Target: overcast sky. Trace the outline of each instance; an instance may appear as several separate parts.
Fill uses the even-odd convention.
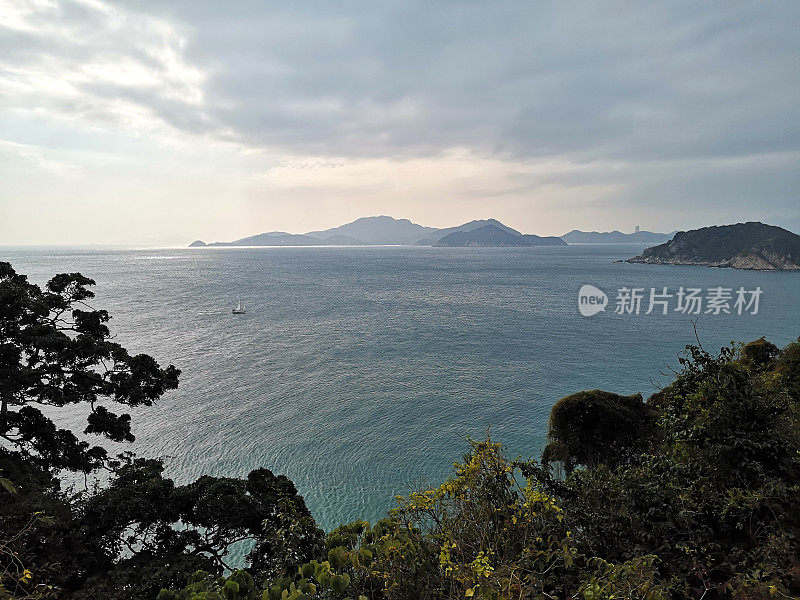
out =
[[[0,0],[0,244],[151,243],[227,240],[271,230],[299,232],[336,226],[361,216],[387,214],[434,227],[492,216],[526,233],[557,235],[572,229],[666,231],[756,219],[800,231],[800,4],[797,0],[525,2],[479,1],[309,2],[94,0]]]

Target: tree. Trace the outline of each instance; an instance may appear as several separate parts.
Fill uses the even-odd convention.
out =
[[[64,597],[76,600],[153,600],[161,588],[184,585],[187,574],[202,570],[215,578],[233,566],[230,552],[247,553],[248,568],[261,578],[282,576],[316,556],[324,538],[291,480],[265,469],[254,469],[246,479],[206,476],[183,486],[164,476],[161,459],[141,459],[130,453],[111,458],[103,447],[90,445],[69,430],[60,428],[38,408],[84,404],[89,410],[84,434],[94,434],[119,442],[133,442],[130,415],[111,412],[109,405],[148,406],[177,385],[179,372],[173,365],[162,369],[152,357],[144,354],[132,356],[110,336],[108,312],[89,307],[94,282],[78,273],[55,275],[43,290],[29,282],[6,263],[0,263],[0,485],[0,491],[13,484],[16,492],[0,502],[0,541],[13,535],[17,564],[29,565],[33,572],[27,587],[44,582]],[[87,473],[103,466],[112,474],[105,484],[75,495],[61,488],[59,474],[63,469]],[[47,514],[49,519],[33,528],[28,525],[31,514]]]
[[[76,523],[75,538],[92,541],[101,551],[94,554],[103,560],[92,569],[94,573],[75,594],[75,600],[89,600],[101,597],[109,600],[152,599],[164,588],[184,585],[187,574],[202,571],[213,579],[236,567],[229,555],[243,545],[250,550],[246,558],[249,572],[261,580],[296,572],[299,566],[317,556],[325,539],[291,481],[266,469],[255,469],[246,479],[204,476],[182,487],[164,475],[161,460],[135,459],[117,470],[117,476],[109,486],[82,503]]]
[[[774,344],[762,337],[742,346],[740,350],[740,362],[745,366],[756,372],[765,370],[774,367],[775,360],[781,353],[780,349]]]
[[[130,415],[112,413],[103,403],[114,403],[127,406],[150,405],[167,391],[177,388],[179,371],[173,366],[162,369],[152,357],[145,354],[130,355],[126,349],[113,341],[107,324],[110,318],[106,310],[96,310],[86,303],[95,296],[89,288],[96,282],[78,273],[63,273],[52,278],[43,289],[28,282],[26,276],[17,274],[8,262],[0,262],[0,436],[21,454],[35,459],[50,469],[64,469],[87,472],[107,464],[108,456],[105,449],[80,440],[72,431],[58,428],[37,406],[61,407],[72,404],[87,404],[90,408],[84,433],[102,436],[115,441],[132,441]]]
[[[590,390],[570,395],[558,401],[551,409],[549,435],[550,442],[543,453],[542,462],[561,461],[569,473],[576,465],[618,464],[629,451],[638,447],[652,434],[655,421],[655,412],[643,402],[640,394],[624,396],[600,390]]]

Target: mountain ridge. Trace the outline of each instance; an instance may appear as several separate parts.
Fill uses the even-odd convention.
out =
[[[466,233],[487,227],[483,240],[473,240],[469,245],[492,245],[489,238],[496,238],[497,244],[505,246],[523,246],[540,245],[537,240],[560,240],[540,242],[548,245],[565,244],[560,238],[542,237],[533,235],[527,236],[495,219],[474,220],[457,226],[446,228],[437,228],[427,227],[414,223],[407,219],[397,219],[384,215],[364,217],[337,227],[300,234],[292,234],[284,232],[268,232],[250,236],[229,242],[212,242],[207,244],[201,240],[194,241],[189,247],[244,246],[292,246],[349,245],[404,245],[435,246],[444,238],[458,232]]]

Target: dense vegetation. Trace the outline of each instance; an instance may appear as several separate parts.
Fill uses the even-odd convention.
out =
[[[640,256],[628,260],[628,262],[695,264],[751,269],[780,269],[795,270],[800,268],[800,236],[780,227],[773,226],[758,222],[748,222],[729,225],[707,227],[683,232],[677,232],[673,238],[665,243],[645,249]]]
[[[148,405],[177,385],[178,372],[143,355],[131,356],[109,338],[108,315],[87,306],[93,282],[77,274],[58,275],[43,291],[0,262],[0,437],[0,598],[176,600],[399,600],[469,598],[497,599],[726,598],[798,597],[800,586],[800,340],[781,350],[763,339],[713,355],[699,346],[688,347],[672,383],[648,399],[589,390],[563,399],[552,408],[549,443],[541,461],[511,459],[493,439],[474,441],[440,488],[418,490],[397,499],[397,507],[378,523],[356,522],[322,533],[289,479],[258,468],[245,479],[205,477],[181,486],[163,475],[163,463],[126,454],[113,457],[55,425],[55,411],[34,406],[84,405],[88,416],[86,432],[119,441],[131,441],[130,417],[111,413],[110,405]],[[64,472],[108,473],[104,485],[75,491],[63,486]],[[245,564],[230,564],[231,549],[244,546]]]

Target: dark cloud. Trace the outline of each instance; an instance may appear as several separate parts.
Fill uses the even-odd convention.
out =
[[[297,151],[350,156],[429,155],[456,145],[515,157],[566,154],[585,159],[646,159],[718,156],[792,150],[800,146],[798,59],[800,55],[800,4],[793,2],[602,2],[539,3],[517,2],[222,2],[205,0],[166,3],[142,0],[120,4],[141,15],[161,17],[185,37],[181,58],[205,73],[203,104],[182,106],[159,90],[119,85],[117,89],[87,83],[86,92],[125,98],[148,108],[177,128],[199,133],[225,132],[247,143]],[[141,45],[125,34],[96,46],[97,32],[108,26],[105,14],[80,2],[66,0],[47,14],[47,26],[71,30],[68,38],[50,35],[46,26],[40,33],[5,31],[1,40],[18,62],[49,54],[81,62],[100,52],[124,56],[158,72],[165,57],[147,50],[147,43],[166,33],[149,31]]]
[[[287,147],[298,151],[357,156],[433,153],[454,145],[519,156],[566,154],[582,157],[640,159],[720,156],[799,149],[800,139],[798,64],[800,53],[800,4],[793,2],[725,2],[638,3],[414,2],[170,3],[169,14],[161,3],[131,3],[132,8],[159,13],[189,28],[187,58],[209,74],[205,89],[212,116],[249,143]]]

